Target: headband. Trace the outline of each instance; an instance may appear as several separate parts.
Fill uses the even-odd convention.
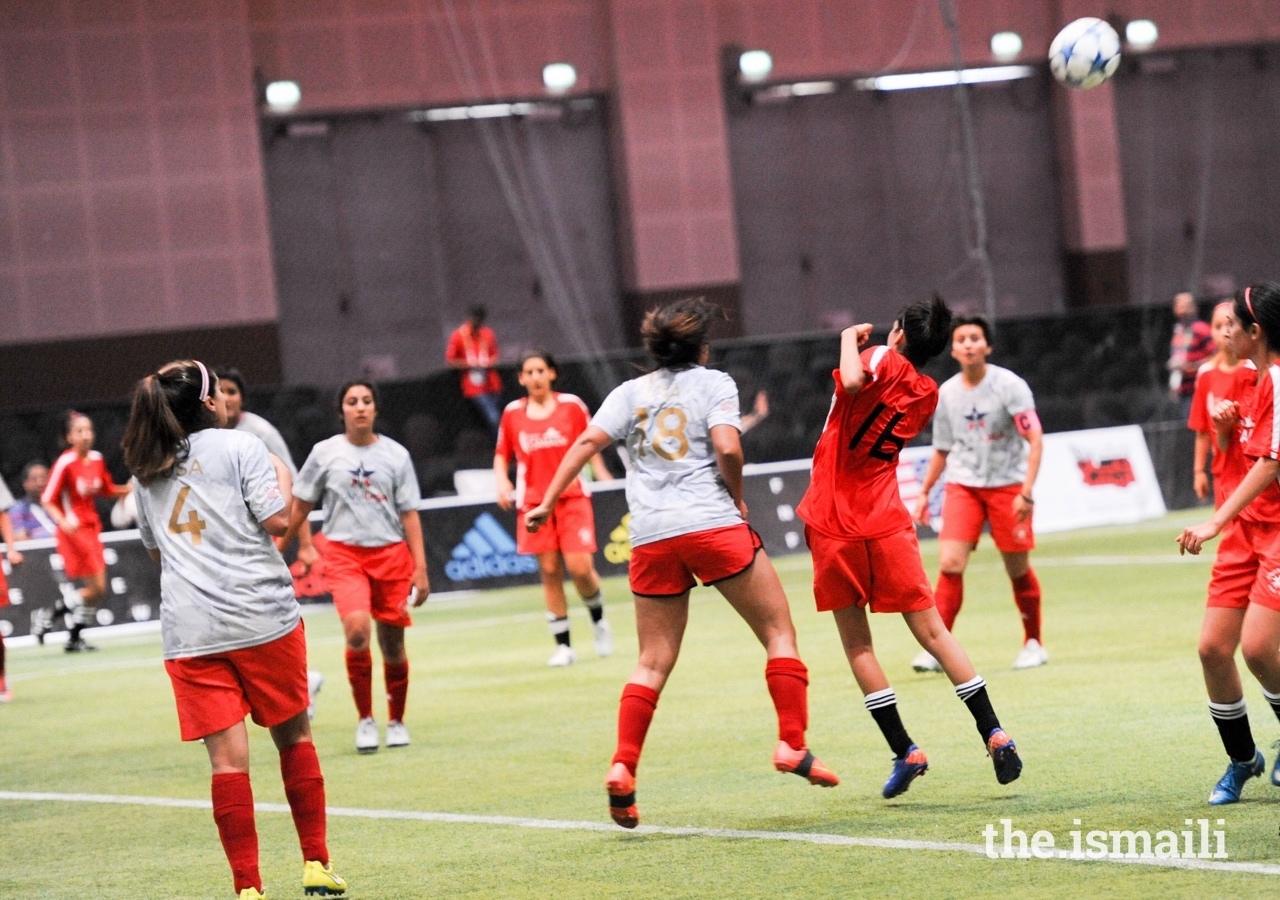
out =
[[[193,361],[198,368],[201,375],[201,390],[199,398],[202,403],[209,398],[210,379],[208,370],[204,364],[197,360]]]
[[[1244,301],[1249,311],[1250,315],[1256,319],[1257,318],[1252,306],[1250,295],[1251,289],[1249,286],[1244,289]]]

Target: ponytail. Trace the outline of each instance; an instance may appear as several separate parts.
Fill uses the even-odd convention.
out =
[[[707,333],[714,319],[728,319],[723,308],[701,297],[694,297],[666,304],[647,313],[641,325],[641,332],[644,345],[659,368],[678,369],[698,364],[703,350],[708,342]]]
[[[904,354],[913,365],[919,368],[938,355],[950,344],[952,331],[952,313],[939,294],[935,293],[930,301],[921,301],[908,305],[900,315],[898,322],[906,338]]]
[[[190,433],[219,424],[204,402],[210,395],[210,384],[216,389],[216,378],[211,378],[208,369],[197,361],[178,361],[166,365],[157,372],[142,379],[135,386],[129,418],[122,441],[126,463],[133,474],[144,485],[168,476],[188,456]]]

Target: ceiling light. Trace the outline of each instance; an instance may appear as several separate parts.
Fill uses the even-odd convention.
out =
[[[267,104],[273,111],[282,112],[287,112],[297,107],[301,100],[301,92],[298,83],[291,81],[277,81],[267,84],[265,91],[265,97]]]
[[[999,62],[1010,62],[1018,58],[1023,48],[1022,38],[1016,32],[1008,31],[1001,31],[992,35],[990,43],[992,56]]]
[[[549,92],[557,95],[566,93],[574,87],[577,81],[576,69],[568,63],[552,63],[545,66],[542,73],[544,85]]]
[[[1146,19],[1139,19],[1128,22],[1125,28],[1125,38],[1130,47],[1139,51],[1147,49],[1156,43],[1158,36],[1158,28],[1152,20]]]
[[[771,55],[765,50],[750,50],[741,54],[739,58],[739,68],[743,81],[750,83],[759,83],[768,78],[773,68],[773,61]]]

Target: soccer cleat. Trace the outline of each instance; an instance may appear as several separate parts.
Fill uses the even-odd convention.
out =
[[[1222,777],[1215,786],[1208,799],[1208,803],[1213,806],[1231,804],[1239,801],[1245,784],[1249,779],[1261,776],[1265,769],[1265,760],[1261,751],[1255,751],[1255,758],[1251,761],[1243,762],[1231,761]]]
[[[603,619],[593,624],[594,642],[596,655],[602,658],[610,656],[613,651],[613,640],[611,628],[607,620]]]
[[[913,660],[911,665],[914,670],[918,672],[942,672],[943,670],[941,666],[936,659],[927,651],[922,650]]]
[[[237,900],[267,900],[265,893],[261,893],[255,887],[249,887],[242,890],[237,896]]]
[[[45,634],[52,630],[53,620],[53,612],[46,608],[41,608],[33,611],[31,615],[30,632],[36,639],[39,645],[43,645]]]
[[[635,778],[622,761],[612,765],[606,780],[606,788],[609,799],[609,810],[614,821],[623,828],[632,829],[638,825],[639,817],[635,793]]]
[[[303,880],[304,893],[308,895],[329,896],[340,896],[346,892],[347,884],[344,879],[335,872],[331,861],[326,865],[317,860],[309,860],[304,863]]]
[[[320,692],[325,681],[323,674],[314,670],[307,670],[308,682],[309,704],[307,710],[308,720],[314,719],[316,698]]]
[[[1275,760],[1275,764],[1272,769],[1270,778],[1271,782],[1275,786],[1280,787],[1280,741],[1276,741],[1271,745],[1273,749],[1277,751]]]
[[[91,652],[99,650],[96,646],[89,644],[82,638],[69,641],[64,647],[64,652],[69,653]]]
[[[1015,670],[1034,668],[1045,665],[1048,661],[1048,653],[1039,641],[1033,638],[1028,640],[1016,656],[1013,666]]]
[[[548,660],[547,665],[550,667],[566,667],[573,664],[576,660],[576,655],[571,646],[562,644],[558,644],[555,651]]]
[[[379,734],[376,720],[370,717],[359,720],[355,738],[355,745],[358,752],[364,754],[376,752],[379,747]]]
[[[824,787],[833,787],[839,784],[839,777],[830,770],[806,748],[797,750],[792,748],[784,741],[779,741],[773,756],[773,763],[777,771],[795,774],[806,779],[812,784]]]
[[[1016,748],[1014,741],[1001,729],[996,728],[987,738],[987,749],[993,763],[998,783],[1007,784],[1017,779],[1020,775],[1023,765]]]
[[[388,748],[403,747],[410,745],[410,736],[407,728],[401,721],[388,721],[386,729],[386,738],[385,743]]]
[[[928,769],[928,762],[924,753],[913,743],[904,757],[894,757],[892,771],[882,790],[882,796],[886,799],[890,799],[906,792],[914,778],[925,775]]]

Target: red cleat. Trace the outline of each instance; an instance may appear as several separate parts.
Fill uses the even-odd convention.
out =
[[[635,788],[636,782],[634,777],[623,762],[613,763],[606,780],[606,787],[609,797],[610,814],[616,823],[623,828],[632,829],[639,824],[639,813],[636,805]]]
[[[797,750],[792,748],[784,741],[780,741],[773,756],[774,767],[780,772],[796,774],[805,778],[812,784],[824,787],[833,787],[839,784],[839,777],[829,769],[806,748]]]

